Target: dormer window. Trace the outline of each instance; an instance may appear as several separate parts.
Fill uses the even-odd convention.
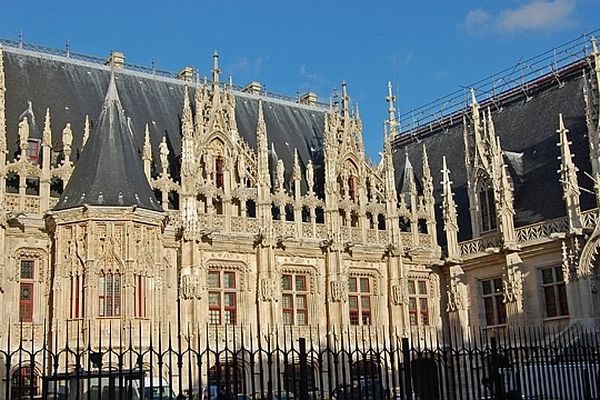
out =
[[[217,188],[223,189],[224,187],[224,162],[223,158],[219,157],[215,159],[215,184]]]
[[[38,139],[29,139],[28,142],[27,154],[27,158],[29,162],[35,164],[39,164],[40,158],[40,140]]]
[[[493,187],[487,183],[483,183],[480,187],[478,194],[479,200],[479,206],[481,222],[481,228],[482,232],[490,231],[496,229],[497,225],[496,216],[496,212]]]

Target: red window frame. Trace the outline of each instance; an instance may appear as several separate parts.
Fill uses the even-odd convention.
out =
[[[353,325],[371,325],[372,321],[372,302],[371,283],[369,277],[350,277],[348,285],[349,310],[350,324]]]
[[[409,321],[411,326],[430,326],[429,315],[428,290],[428,281],[425,279],[413,279],[408,281],[409,305]]]
[[[72,319],[77,319],[83,317],[84,307],[84,297],[85,295],[83,289],[83,277],[78,274],[71,276],[70,295],[71,312],[70,314]]]
[[[304,274],[287,273],[282,275],[282,301],[283,323],[286,325],[308,325],[308,296],[309,292],[308,287],[308,275]]]
[[[20,260],[20,276],[19,299],[19,319],[23,322],[33,322],[34,304],[34,287],[35,265],[35,260]]]
[[[39,164],[40,158],[40,141],[37,139],[29,139],[28,142],[27,153],[27,157],[28,161],[35,164]]]
[[[208,323],[212,325],[237,325],[237,277],[235,271],[208,270],[209,302],[209,308]]]
[[[99,303],[99,317],[109,317],[107,318],[118,317],[121,315],[121,274],[117,272],[113,273],[102,273],[99,278],[99,282],[98,287],[99,291],[98,295]]]
[[[217,188],[223,189],[224,187],[224,161],[222,157],[217,157],[215,160],[215,184]]]

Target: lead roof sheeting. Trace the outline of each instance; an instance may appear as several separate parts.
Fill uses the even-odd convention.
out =
[[[6,109],[9,152],[10,158],[18,151],[18,136],[17,132],[18,118],[27,107],[27,101],[31,99],[38,124],[42,123],[46,107],[51,109],[54,150],[62,149],[61,139],[63,127],[70,121],[73,132],[73,160],[77,157],[81,144],[86,113],[92,125],[96,124],[111,73],[104,68],[78,64],[52,58],[13,53],[8,49],[4,49],[4,59],[7,90]],[[121,73],[117,70],[115,74],[121,102],[127,116],[131,118],[131,124],[135,134],[134,143],[139,153],[143,147],[145,125],[149,124],[154,161],[158,164],[159,156],[158,143],[166,135],[170,151],[170,167],[172,175],[177,179],[179,175],[179,164],[181,149],[181,116],[183,101],[184,81],[180,84],[166,80],[143,77],[138,74]],[[263,103],[268,135],[278,157],[283,159],[286,169],[286,179],[291,176],[294,148],[298,149],[302,168],[312,157],[316,175],[322,161],[322,140],[325,110],[317,108],[264,98]],[[236,96],[236,116],[239,133],[255,149],[256,143],[256,133],[258,98],[241,93]],[[190,99],[195,98],[193,85],[190,89]],[[273,162],[271,168],[276,168]]]
[[[562,196],[562,189],[557,171],[560,167],[558,141],[558,114],[562,112],[569,134],[574,161],[579,169],[579,185],[592,190],[592,182],[584,175],[585,171],[591,171],[585,114],[582,90],[583,80],[580,69],[564,79],[564,87],[560,87],[556,82],[548,83],[535,93],[530,93],[531,99],[526,102],[524,96],[501,105],[503,110],[492,109],[496,132],[500,138],[502,149],[508,153],[506,159],[514,186],[515,210],[515,223],[517,227],[565,216],[566,212]],[[395,149],[396,180],[400,182],[403,175],[405,152],[410,156],[418,180],[422,177],[421,161],[423,143],[427,146],[430,165],[434,179],[437,217],[441,221],[441,171],[442,156],[446,155],[456,202],[458,203],[459,239],[464,241],[472,237],[464,160],[463,121],[449,127],[447,131],[438,130],[411,141],[401,142]],[[594,197],[582,191],[581,204],[583,210],[595,207]],[[441,243],[446,243],[441,222],[438,226],[438,234]]]

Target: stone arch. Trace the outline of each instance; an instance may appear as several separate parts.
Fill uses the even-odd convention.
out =
[[[40,367],[35,363],[23,363],[15,366],[10,372],[10,390],[12,399],[17,399],[33,397],[36,398],[41,394],[41,380]]]

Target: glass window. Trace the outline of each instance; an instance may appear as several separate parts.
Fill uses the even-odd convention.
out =
[[[545,268],[541,269],[542,285],[542,290],[544,298],[545,310],[546,317],[550,318],[555,317],[566,316],[569,314],[566,288],[561,265],[556,267]]]
[[[283,323],[289,325],[304,325],[308,324],[308,290],[307,285],[308,279],[308,275],[299,273],[283,274],[282,277],[282,301]]]
[[[237,292],[236,271],[231,271],[212,270],[208,272],[208,282],[209,290],[208,294],[209,306],[209,323],[213,325],[235,325],[237,322]]]
[[[371,286],[369,277],[350,277],[348,286],[349,294],[348,298],[349,300],[349,317],[351,325],[371,325]]]
[[[425,326],[429,325],[428,294],[428,280],[424,279],[408,280],[409,294],[409,321],[411,326]]]
[[[120,316],[120,306],[121,280],[120,273],[116,272],[106,273],[103,272],[99,277],[98,285],[99,301],[99,316],[104,317],[116,317]]]
[[[502,325],[506,323],[506,307],[504,301],[503,284],[501,278],[496,278],[492,279],[481,281],[482,292],[484,311],[487,326]]]

